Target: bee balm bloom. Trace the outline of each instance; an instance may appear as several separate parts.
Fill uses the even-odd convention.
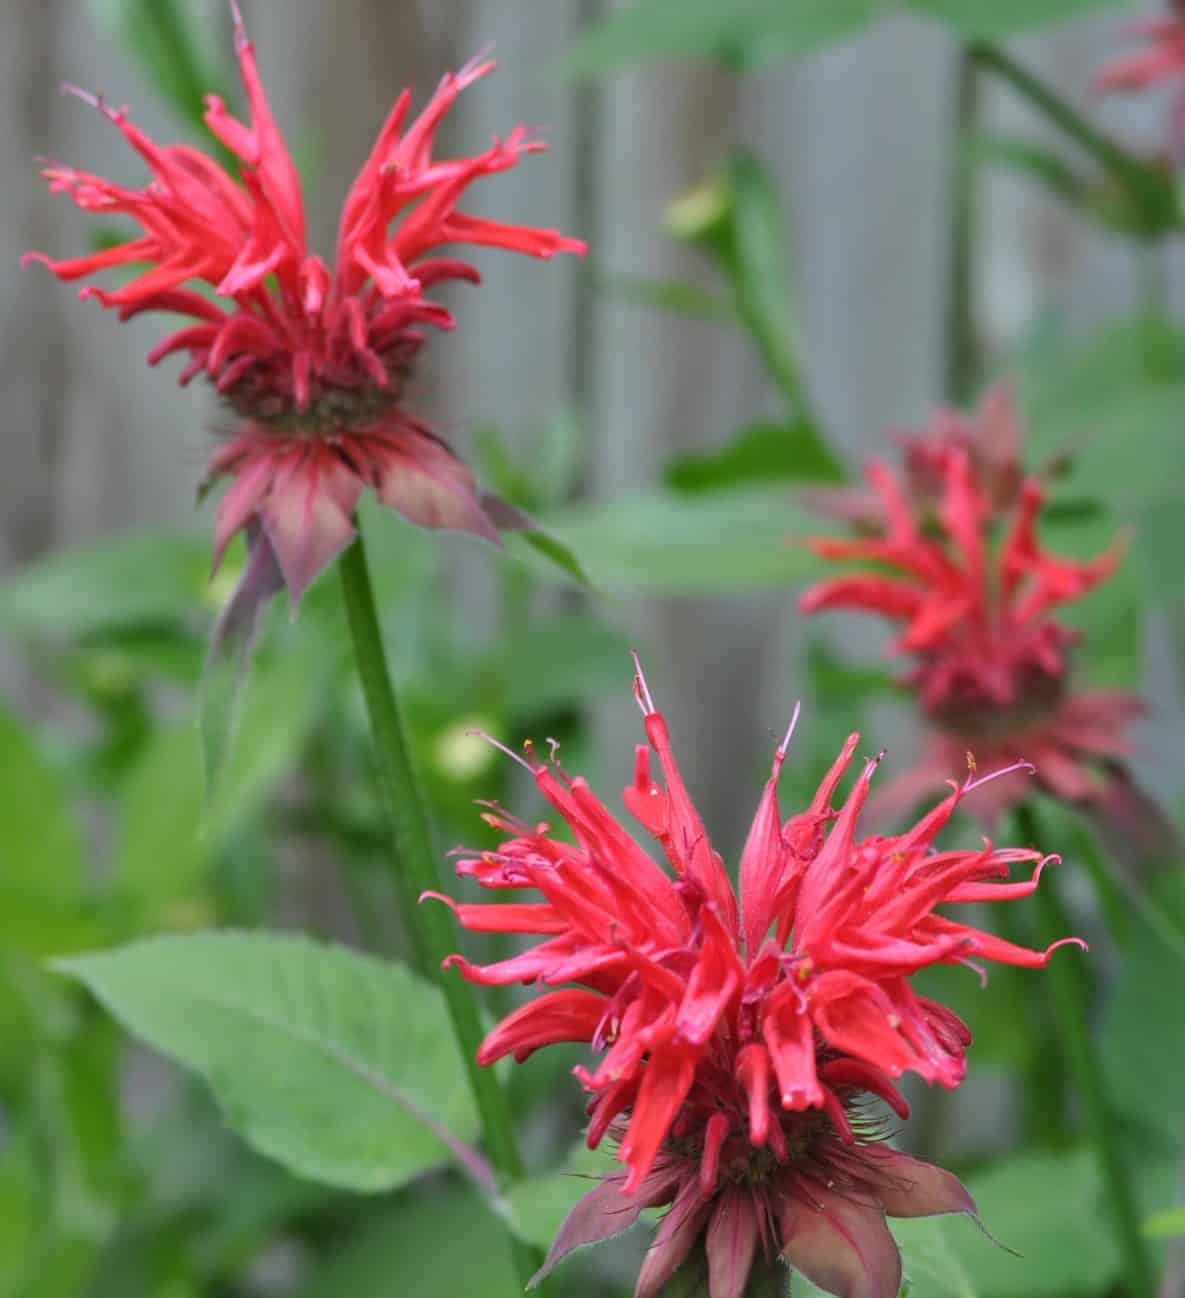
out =
[[[574,845],[494,811],[485,818],[510,836],[497,850],[459,860],[458,873],[494,890],[537,890],[543,901],[477,906],[446,900],[467,929],[537,935],[543,940],[523,953],[483,968],[452,956],[465,978],[483,984],[539,983],[549,989],[498,1023],[480,1048],[483,1065],[512,1054],[518,1061],[554,1042],[588,1042],[601,1059],[575,1072],[590,1095],[588,1145],[614,1134],[624,1171],[605,1180],[577,1205],[556,1239],[545,1270],[573,1248],[618,1233],[648,1207],[671,1204],[641,1271],[635,1296],[653,1298],[677,1267],[702,1243],[712,1298],[740,1298],[751,1267],[783,1257],[823,1287],[846,1298],[896,1298],[902,1270],[884,1218],[975,1210],[956,1178],[880,1144],[866,1104],[878,1096],[902,1117],[909,1112],[894,1083],[908,1070],[949,1088],[962,1081],[969,1033],[953,1012],[911,990],[910,975],[934,963],[1041,965],[1049,958],[934,912],[941,903],[1008,901],[1031,893],[1048,858],[1030,849],[938,850],[934,840],[974,783],[959,785],[910,830],[898,836],[859,838],[856,823],[878,761],[868,761],[837,812],[831,805],[859,741],[851,735],[808,809],[783,821],[776,786],[789,738],[779,747],[743,851],[735,891],[679,776],[666,726],[639,673],[635,686],[650,746],[637,749],[635,780],[623,795],[626,807],[662,849],[664,869],[579,778],[569,779],[556,764],[529,763],[538,788],[571,830]],[[1012,865],[1032,865],[1032,878],[1007,883]],[[663,784],[651,778],[650,751],[657,755]]]
[[[539,257],[584,250],[583,243],[549,231],[473,217],[457,209],[473,181],[513,168],[522,156],[545,147],[520,126],[473,158],[435,158],[434,135],[461,91],[488,73],[494,63],[479,60],[444,78],[420,115],[409,122],[410,91],[402,92],[344,203],[332,268],[308,248],[301,183],[265,97],[253,50],[235,9],[236,50],[250,112],[249,124],[236,120],[217,96],[208,97],[205,119],[210,131],[241,163],[239,184],[213,158],[185,145],[158,146],[131,122],[126,111],[93,101],[146,162],[153,178],[144,189],[131,189],[58,164],[44,170],[52,192],[63,191],[86,212],[129,217],[141,227],[141,236],[91,255],[60,262],[32,253],[64,281],[85,278],[109,268],[134,267],[140,272],[118,287],[81,289],[126,320],[145,311],[163,311],[186,319],[148,355],[152,365],[175,352],[188,355],[179,382],[207,376],[241,421],[238,432],[211,457],[208,480],[232,479],[216,518],[215,562],[234,533],[247,527],[259,571],[273,556],[294,605],[310,582],[352,540],[352,511],[366,487],[388,506],[421,526],[457,528],[497,541],[497,524],[512,512],[479,493],[469,469],[403,406],[404,389],[424,338],[422,327],[453,328],[451,313],[424,295],[444,280],[479,280],[472,265],[440,250],[453,245],[490,245]]]
[[[1118,788],[1112,766],[1131,750],[1123,732],[1142,709],[1137,697],[1118,691],[1074,693],[1068,679],[1068,650],[1078,636],[1053,616],[1053,609],[1082,597],[1112,574],[1120,556],[1115,549],[1084,563],[1059,558],[1042,549],[1035,532],[1045,493],[1036,478],[1019,483],[1009,510],[991,497],[966,449],[949,444],[941,457],[942,490],[934,513],[911,504],[886,465],[874,462],[867,473],[883,509],[883,530],[857,539],[817,538],[812,547],[823,558],[876,564],[876,569],[823,581],[804,592],[799,606],[808,613],[835,608],[877,613],[904,626],[890,651],[911,656],[915,665],[907,677],[932,728],[930,753],[920,766],[897,783],[893,798],[908,802],[966,768],[969,752],[987,769],[1031,760],[1048,791],[1070,802],[1105,805]],[[996,782],[978,807],[988,820],[1021,793],[1022,786],[1014,779]],[[993,549],[991,531],[999,523],[1008,529]]]

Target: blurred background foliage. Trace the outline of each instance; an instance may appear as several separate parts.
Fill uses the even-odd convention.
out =
[[[139,945],[134,968],[80,955],[138,938],[219,928],[297,931],[384,957],[401,951],[361,701],[351,677],[337,585],[320,581],[294,623],[276,606],[261,637],[230,766],[206,809],[194,702],[213,616],[234,583],[240,553],[210,582],[208,538],[187,523],[49,546],[17,539],[0,593],[8,697],[0,729],[0,1298],[359,1298],[509,1295],[515,1287],[498,1221],[433,1140],[406,1134],[401,1110],[357,1133],[368,1104],[356,1077],[327,1070],[316,1122],[336,1150],[333,1165],[312,1165],[306,1139],[268,1123],[293,1045],[276,1038],[273,1071],[244,1094],[167,994],[180,972],[170,949]],[[641,647],[681,748],[713,745],[712,727],[681,710],[697,699],[713,719],[735,710],[748,658],[768,641],[779,713],[745,729],[741,761],[723,740],[710,805],[734,808],[718,842],[724,852],[755,799],[780,719],[800,696],[808,708],[784,780],[784,807],[809,791],[851,728],[908,756],[910,724],[889,670],[847,626],[782,636],[794,590],[815,572],[801,487],[854,479],[859,457],[822,405],[801,300],[808,255],[789,229],[795,174],[738,135],[704,172],[671,194],[650,235],[674,249],[661,274],[638,274],[603,251],[577,175],[568,227],[591,238],[595,256],[572,286],[565,398],[527,427],[483,407],[466,446],[486,482],[538,516],[588,573],[586,589],[518,542],[502,555],[425,535],[377,510],[366,519],[384,618],[441,847],[488,842],[473,801],[497,800],[537,817],[535,794],[475,729],[511,746],[554,737],[568,771],[588,771],[610,802],[630,756],[608,699],[628,694],[628,646]],[[869,42],[882,20],[944,42],[959,92],[942,124],[945,152],[919,165],[944,171],[941,324],[901,316],[899,328],[936,331],[945,352],[926,404],[972,398],[992,376],[1012,374],[1026,422],[1025,462],[1058,465],[1047,539],[1055,549],[1087,554],[1124,528],[1131,548],[1121,575],[1082,603],[1084,679],[1150,691],[1161,715],[1140,770],[1174,815],[1181,791],[1180,687],[1185,677],[1185,597],[1179,561],[1185,470],[1185,335],[1170,311],[1182,196],[1153,153],[1068,131],[1057,102],[1035,103],[1023,129],[991,130],[981,109],[989,76],[1025,95],[997,41],[1118,6],[1102,0],[778,0],[639,0],[625,6],[575,5],[569,40],[548,50],[544,83],[576,104],[546,168],[590,148],[621,68],[661,114],[670,64],[712,63],[767,87],[834,43]],[[997,1248],[965,1221],[898,1223],[912,1294],[936,1298],[1083,1298],[1115,1292],[1121,1271],[1100,1175],[1065,1096],[1066,1069],[1035,1012],[1029,975],[1004,969],[983,989],[964,970],[941,970],[941,995],[976,1026],[971,1083],[956,1097],[920,1093],[902,1142],[964,1173],[989,1229],[1023,1259]],[[1151,1246],[1165,1263],[1164,1298],[1183,1292],[1185,1217],[1185,888],[1179,862],[1162,860],[1133,877],[1071,812],[1049,805],[1043,821],[1065,860],[1076,924],[1091,938],[1091,1013]],[[758,374],[749,403],[709,440],[660,442],[644,419],[616,432],[617,464],[596,444],[596,371],[581,354],[592,300],[634,313],[643,333],[682,316]],[[985,336],[987,183],[1002,173],[1120,251],[1131,284],[1086,331],[1051,310],[1033,310],[1004,344]],[[197,138],[204,90],[236,98],[224,14],[188,0],[100,0],[55,11],[57,23],[90,25],[156,98],[167,132]],[[503,1208],[523,1236],[544,1245],[597,1161],[570,1149],[582,1103],[563,1051],[550,1051],[508,1077],[532,1172]],[[341,957],[275,1010],[295,1025],[325,997],[348,1006],[325,1021],[343,1034],[390,1033],[389,1081],[416,1093],[457,1094],[457,1062],[424,1049],[411,1027],[439,1012],[426,989],[385,983],[377,965]],[[552,1293],[625,1293],[645,1239],[639,1235],[559,1273]],[[323,117],[354,112],[341,75],[331,98],[296,104],[296,152],[318,177],[338,165]],[[189,948],[216,986],[281,975],[287,940],[266,970],[239,964],[234,949]],[[150,389],[162,439],[194,444],[164,376]],[[481,30],[508,43],[534,11],[493,4],[481,8]],[[79,982],[150,1044],[188,1067],[180,1071],[131,1040]],[[5,31],[33,42],[42,18],[16,5]],[[635,184],[626,156],[601,160],[601,185]],[[6,180],[39,212],[44,201],[29,167]],[[515,320],[516,298],[493,279],[493,320]],[[404,8],[426,63],[439,37]],[[720,673],[680,676],[679,647]],[[246,17],[266,30],[278,3],[255,0]],[[164,452],[183,484],[195,457]],[[735,613],[746,592],[777,614]],[[40,453],[13,427],[10,456]],[[889,420],[863,431],[864,448],[881,443]],[[366,94],[390,101],[401,81],[391,78]],[[284,56],[261,43],[265,78]],[[434,364],[448,384],[449,342]],[[140,365],[126,337],[119,366]]]

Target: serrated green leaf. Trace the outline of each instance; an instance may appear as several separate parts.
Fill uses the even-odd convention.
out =
[[[844,467],[835,457],[816,427],[806,419],[789,424],[761,421],[743,427],[724,446],[704,452],[681,456],[668,464],[664,476],[668,485],[684,493],[780,481],[836,483],[846,478]]]
[[[302,1175],[339,1187],[369,1192],[396,1188],[449,1158],[449,1143],[471,1138],[477,1125],[456,1046],[441,1026],[445,1016],[440,994],[403,968],[297,937],[226,932],[145,940],[111,951],[56,961],[57,970],[81,981],[126,1027],[156,1049],[205,1078],[234,1126],[256,1149]]]
[[[202,539],[170,533],[136,533],[51,555],[21,571],[0,585],[0,628],[21,636],[52,637],[82,637],[125,626],[190,619],[209,597],[209,545]]]
[[[1019,32],[1070,20],[1106,8],[1131,8],[1129,0],[905,0],[906,5],[921,15],[939,20],[951,26],[964,38],[999,39]]]
[[[594,584],[610,592],[676,595],[721,594],[784,586],[816,570],[816,563],[804,541],[821,528],[791,501],[789,492],[757,488],[688,496],[663,490],[627,495],[607,502],[573,507],[546,516],[547,527],[579,553]]]
[[[616,11],[583,33],[565,60],[565,69],[573,75],[598,75],[640,62],[686,59],[715,60],[737,68],[747,68],[779,58],[801,56],[854,33],[890,7],[885,0],[744,0],[724,6],[716,0],[642,0]]]

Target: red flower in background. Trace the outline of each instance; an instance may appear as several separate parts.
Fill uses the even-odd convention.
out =
[[[1171,14],[1165,17],[1141,20],[1127,24],[1125,30],[1133,36],[1144,40],[1147,46],[1139,52],[1117,56],[1102,67],[1094,79],[1095,91],[1103,94],[1140,91],[1159,84],[1166,84],[1177,88],[1170,111],[1169,130],[1169,154],[1178,166],[1185,160],[1185,1],[1171,0]]]
[[[638,747],[635,778],[624,804],[661,846],[672,874],[655,862],[580,779],[542,762],[528,766],[540,790],[570,828],[575,845],[493,810],[485,819],[510,836],[497,850],[459,860],[458,873],[494,890],[538,890],[543,902],[472,906],[445,899],[468,929],[540,935],[544,940],[523,953],[483,968],[452,956],[467,980],[496,985],[537,982],[555,988],[513,1012],[489,1033],[478,1055],[483,1065],[563,1041],[587,1042],[603,1055],[595,1068],[575,1070],[591,1097],[588,1143],[593,1148],[612,1130],[627,1170],[598,1186],[576,1207],[553,1246],[548,1268],[572,1248],[624,1230],[647,1205],[672,1204],[641,1271],[637,1298],[653,1295],[702,1238],[713,1298],[739,1298],[759,1248],[769,1261],[779,1254],[835,1294],[896,1298],[901,1264],[883,1217],[974,1210],[955,1177],[880,1145],[864,1107],[876,1095],[903,1117],[908,1111],[893,1082],[908,1070],[951,1088],[964,1076],[968,1030],[950,1010],[913,992],[908,978],[928,965],[989,960],[1035,968],[1049,958],[934,912],[939,903],[1007,901],[1031,893],[1048,858],[1028,849],[937,850],[933,841],[975,782],[965,782],[903,835],[858,838],[855,827],[879,759],[868,761],[837,813],[830,804],[859,743],[852,734],[807,810],[783,822],[775,789],[789,738],[779,748],[740,860],[740,890],[735,892],[679,776],[666,727],[639,673],[634,686],[664,784],[652,780],[647,747]],[[1013,865],[1033,864],[1031,880],[1003,883]]]
[[[892,431],[888,438],[902,448],[903,493],[910,506],[923,515],[939,508],[944,493],[947,466],[953,453],[964,452],[992,512],[1008,509],[1015,501],[1022,477],[1020,462],[1022,431],[1011,384],[1000,382],[987,390],[973,413],[942,406],[933,411],[925,429]],[[810,504],[822,513],[867,531],[882,532],[888,522],[883,498],[875,488],[819,488],[805,494]]]
[[[212,457],[208,479],[234,478],[216,516],[216,562],[234,532],[248,526],[261,566],[274,555],[294,606],[311,580],[352,540],[354,507],[367,486],[388,506],[421,526],[460,528],[497,541],[497,526],[513,513],[479,494],[469,468],[402,406],[404,389],[427,326],[453,328],[453,316],[424,293],[445,280],[480,278],[472,265],[438,252],[449,244],[491,245],[547,259],[560,251],[583,253],[585,244],[557,233],[469,216],[456,208],[473,181],[508,169],[545,146],[520,126],[473,158],[437,159],[433,136],[461,91],[494,68],[490,61],[475,61],[443,79],[421,114],[409,123],[410,91],[402,92],[344,203],[333,269],[307,247],[301,183],[264,95],[253,51],[235,7],[236,51],[250,110],[250,124],[236,120],[217,96],[208,97],[205,119],[212,134],[241,162],[241,185],[210,157],[186,145],[157,146],[120,111],[92,99],[147,163],[153,178],[143,190],[127,189],[97,176],[55,164],[44,171],[52,192],[65,191],[82,210],[130,217],[143,229],[139,237],[92,255],[59,262],[32,252],[62,280],[77,280],[112,267],[148,267],[117,289],[83,288],[80,293],[118,311],[121,321],[153,309],[189,318],[149,353],[152,364],[177,351],[189,354],[179,382],[205,374],[244,424]]]
[[[1037,478],[1021,480],[1008,507],[968,447],[951,442],[933,444],[927,460],[942,483],[937,511],[914,506],[886,465],[874,461],[867,473],[883,510],[883,530],[854,539],[816,538],[811,547],[823,558],[876,564],[878,569],[823,581],[802,594],[799,607],[809,613],[835,608],[877,613],[904,625],[889,652],[910,655],[916,664],[907,676],[933,729],[929,755],[885,794],[893,801],[907,802],[965,770],[969,754],[987,769],[1032,761],[1040,780],[1054,795],[1073,802],[1105,802],[1112,793],[1109,766],[1131,750],[1123,732],[1143,708],[1137,696],[1117,691],[1075,693],[1069,688],[1067,651],[1078,635],[1052,615],[1057,606],[1079,599],[1111,575],[1120,559],[1116,548],[1086,563],[1060,559],[1041,548],[1035,531],[1045,494]],[[1024,793],[1019,780],[997,782],[977,807],[987,820]],[[994,550],[990,534],[997,523],[1007,531]]]

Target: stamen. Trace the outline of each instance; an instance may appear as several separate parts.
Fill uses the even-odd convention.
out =
[[[1036,775],[1036,768],[1031,762],[1021,759],[1008,766],[1001,768],[979,778],[975,778],[975,766],[971,766],[966,780],[959,791],[964,796],[997,779],[1019,771],[1032,775]]]
[[[635,670],[634,685],[634,695],[645,717],[652,715],[657,711],[643,674],[639,656],[636,650],[631,650],[631,657],[633,661]]]
[[[527,761],[508,747],[485,732],[477,729],[466,729],[465,735],[479,738],[489,743],[510,758],[533,776],[537,773],[534,768]]]
[[[802,706],[800,699],[795,704],[787,730],[783,739],[776,752],[776,756],[779,760],[785,757],[799,720]]]

